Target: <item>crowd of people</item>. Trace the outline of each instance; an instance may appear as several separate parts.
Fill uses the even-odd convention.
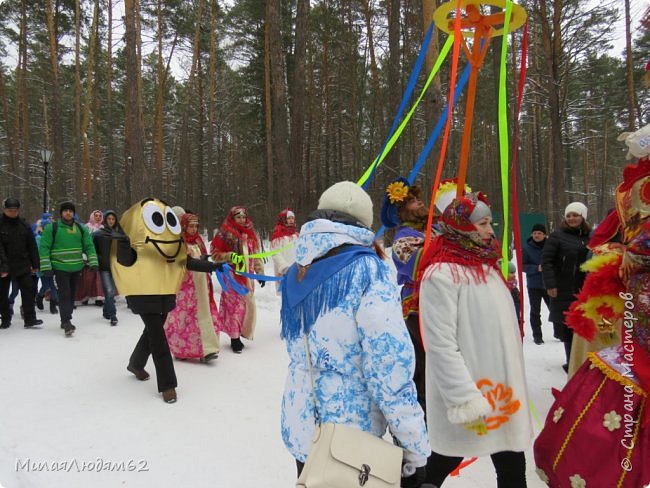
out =
[[[20,201],[6,197],[0,222],[0,328],[11,326],[13,313],[11,288],[21,294],[21,313],[26,329],[42,325],[36,314],[49,298],[51,313],[59,313],[65,336],[74,334],[74,305],[93,299],[111,325],[118,325],[115,296],[125,296],[129,309],[143,319],[144,330],[129,359],[127,369],[141,382],[151,378],[144,366],[152,356],[159,390],[165,403],[177,402],[174,359],[209,363],[220,356],[219,333],[228,335],[232,351],[240,355],[255,332],[255,287],[265,285],[263,258],[271,255],[281,303],[281,333],[290,359],[281,412],[282,439],[295,460],[299,478],[307,470],[315,429],[322,423],[343,424],[382,438],[388,430],[403,453],[400,487],[440,487],[467,457],[491,456],[499,488],[521,488],[527,486],[525,451],[532,445],[533,433],[522,345],[524,335],[522,305],[512,256],[502,256],[492,225],[492,212],[486,196],[465,186],[459,193],[455,180],[445,180],[434,197],[433,216],[424,202],[421,189],[402,177],[388,183],[380,212],[382,225],[395,231],[391,244],[395,278],[372,228],[374,212],[371,197],[355,183],[343,181],[329,187],[299,229],[292,209],[281,210],[266,253],[245,206],[233,206],[208,245],[200,234],[200,219],[194,212],[151,198],[136,203],[120,217],[112,210],[92,211],[87,225],[77,222],[74,203],[62,202],[56,219],[46,212],[32,228],[19,215]],[[552,487],[616,486],[637,487],[650,483],[650,410],[646,408],[650,379],[650,225],[650,131],[646,128],[625,138],[636,163],[627,166],[615,196],[616,206],[594,231],[586,204],[577,201],[567,205],[555,230],[548,235],[545,221],[533,224],[521,255],[528,297],[528,321],[535,345],[545,345],[541,302],[549,308],[554,337],[564,345],[568,384],[556,397],[541,434],[535,442],[535,463],[540,477]],[[231,273],[224,279],[218,305],[210,273]],[[616,434],[621,438],[616,457],[609,460],[607,439]]]

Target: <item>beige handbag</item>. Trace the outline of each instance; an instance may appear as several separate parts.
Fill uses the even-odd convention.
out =
[[[307,337],[305,336],[306,352],[312,386],[312,395],[317,423],[310,451],[300,476],[296,484],[296,488],[352,488],[356,487],[373,488],[399,488],[401,479],[401,468],[403,456],[403,449],[380,438],[356,428],[334,423],[320,423],[316,402],[312,366]]]

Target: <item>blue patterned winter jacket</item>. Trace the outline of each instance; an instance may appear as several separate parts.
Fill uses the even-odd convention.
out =
[[[387,265],[371,252],[362,252],[352,260],[345,252],[317,261],[332,249],[347,245],[371,247],[375,235],[369,230],[318,218],[304,225],[296,242],[296,263],[304,266],[313,263],[301,281],[295,279],[296,269],[294,265],[283,291],[282,320],[283,334],[290,360],[282,405],[281,429],[284,443],[292,456],[304,463],[308,454],[315,425],[314,405],[311,382],[306,359],[304,335],[307,330],[313,368],[316,398],[321,421],[353,426],[382,437],[388,427],[405,451],[405,460],[419,466],[424,465],[430,450],[423,413],[417,401],[415,386],[412,380],[415,360],[413,347],[401,315],[401,305],[398,290]],[[342,267],[336,262],[343,258],[346,264]],[[303,285],[311,287],[306,294]]]

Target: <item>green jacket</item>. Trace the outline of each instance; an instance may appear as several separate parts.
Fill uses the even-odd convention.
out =
[[[52,270],[71,272],[80,271],[84,266],[83,254],[87,255],[88,267],[96,268],[98,264],[96,253],[89,231],[82,224],[74,223],[71,226],[60,220],[56,223],[57,231],[53,241],[52,233],[54,228],[53,224],[47,225],[43,231],[41,238],[39,251],[41,272]]]

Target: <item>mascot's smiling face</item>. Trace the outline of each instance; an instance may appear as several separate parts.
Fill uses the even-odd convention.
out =
[[[187,256],[187,250],[181,235],[181,226],[178,218],[166,203],[156,198],[147,198],[133,205],[120,217],[120,224],[130,239],[131,247],[137,254],[135,263],[128,267],[120,265],[117,261],[113,250],[111,256],[111,267],[119,293],[125,295],[156,295],[175,294],[183,278]]]
[[[169,206],[158,200],[152,199],[148,199],[141,202],[141,216],[144,227],[144,243],[153,245],[159,254],[169,262],[173,262],[179,254],[182,245],[181,228],[179,220]]]

